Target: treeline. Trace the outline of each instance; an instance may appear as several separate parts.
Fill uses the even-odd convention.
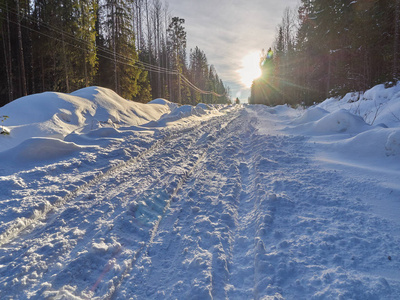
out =
[[[154,98],[161,97],[182,103],[194,104],[200,101],[210,103],[227,103],[229,92],[217,74],[213,66],[208,65],[205,53],[196,47],[188,57],[186,47],[186,33],[184,27],[184,20],[176,17],[171,18],[167,5],[158,0],[33,0],[0,0],[0,106],[24,95],[47,91],[71,92],[87,86],[96,85],[107,87],[112,89],[125,98],[142,102],[146,102]]]
[[[311,105],[328,97],[342,95],[351,91],[364,91],[378,83],[399,81],[399,65],[400,55],[399,51],[400,1],[396,0],[359,0],[355,1],[347,0],[302,0],[297,11],[286,8],[281,23],[278,27],[274,47],[274,56],[273,61],[268,72],[264,72],[264,76],[254,82],[249,103],[262,103],[272,105],[287,103],[292,105],[299,104]]]

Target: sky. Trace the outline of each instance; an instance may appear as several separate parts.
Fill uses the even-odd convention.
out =
[[[187,48],[188,52],[197,46],[206,54],[209,65],[214,65],[219,76],[223,81],[225,85],[230,87],[232,99],[239,98],[243,104],[250,95],[250,88],[244,84],[241,75],[246,74],[248,78],[254,71],[254,67],[246,71],[240,71],[244,66],[244,59],[248,62],[250,58],[257,57],[262,50],[273,46],[277,27],[281,22],[283,12],[286,7],[295,8],[300,0],[286,0],[280,1],[272,0],[177,0],[168,0],[169,9],[172,17],[179,17],[185,19],[184,27],[187,33]]]

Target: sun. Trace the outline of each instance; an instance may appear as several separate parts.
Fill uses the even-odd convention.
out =
[[[242,68],[238,70],[238,72],[241,78],[241,82],[248,88],[250,88],[252,84],[253,80],[261,76],[260,61],[260,56],[259,52],[251,52],[242,58]]]

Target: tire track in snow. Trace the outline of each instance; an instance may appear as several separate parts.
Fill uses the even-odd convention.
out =
[[[28,217],[20,217],[0,235],[0,248],[19,236],[19,234],[33,224],[36,223],[45,218],[56,209],[64,205],[68,202],[73,200],[86,190],[104,180],[108,177],[112,176],[124,167],[137,163],[153,151],[161,147],[166,142],[169,137],[157,141],[148,149],[144,151],[137,156],[129,160],[111,168],[105,172],[98,175],[94,178],[78,187],[54,203],[46,205],[41,209],[37,209]]]
[[[167,135],[161,139],[156,141],[147,149],[127,161],[112,167],[105,172],[97,175],[92,179],[76,188],[60,199],[53,203],[45,205],[38,209],[35,209],[29,217],[18,217],[12,225],[11,225],[0,234],[0,247],[1,247],[15,239],[26,229],[36,223],[44,219],[56,209],[61,207],[68,202],[73,200],[86,190],[94,186],[107,178],[115,175],[123,168],[136,164],[155,151],[161,148],[168,141],[176,138],[184,134],[187,134],[196,129],[195,127],[178,130],[167,133]]]
[[[215,118],[209,122],[203,123],[202,126],[197,127],[190,130],[183,130],[186,134],[179,134],[183,131],[179,131],[174,134],[171,134],[162,144],[160,143],[142,154],[141,160],[134,161],[136,163],[123,164],[100,177],[95,179],[99,181],[92,181],[92,186],[86,186],[80,190],[79,194],[83,193],[82,196],[78,195],[63,204],[68,204],[68,207],[59,206],[63,209],[55,212],[57,214],[52,215],[50,210],[46,217],[48,222],[50,215],[52,220],[57,220],[57,216],[63,213],[66,209],[70,210],[74,207],[72,205],[74,201],[79,201],[79,211],[81,214],[85,210],[90,212],[96,215],[95,206],[100,206],[100,211],[101,209],[102,203],[111,202],[106,199],[114,199],[119,192],[118,190],[124,190],[125,188],[119,187],[120,182],[129,187],[129,177],[132,176],[128,171],[128,170],[142,166],[141,168],[149,168],[149,163],[152,162],[147,160],[156,154],[160,155],[166,151],[162,146],[167,147],[171,150],[169,152],[173,153],[176,144],[181,143],[180,147],[187,147],[197,151],[196,148],[203,152],[203,155],[199,155],[192,153],[196,155],[194,158],[199,162],[203,159],[208,147],[204,150],[204,145],[207,145],[208,139],[214,140],[226,131],[226,126],[230,123],[229,120],[235,117],[235,113],[228,115],[222,119]],[[169,198],[172,199],[176,194],[187,179],[191,175],[191,171],[196,167],[196,162],[190,171],[185,171],[182,175],[177,174],[176,178],[181,177],[174,188],[174,190],[170,190],[170,194]],[[106,191],[108,196],[94,197],[90,195],[90,190],[102,188],[107,180],[111,181],[111,185],[107,184],[107,189],[111,189],[109,191],[105,190],[103,193],[101,190],[99,196]],[[111,251],[113,252],[107,264],[109,266],[113,266],[113,260],[118,259],[118,256],[121,255],[121,250],[124,245],[122,245]],[[35,222],[40,225],[39,229],[36,229],[27,235],[34,237],[37,233],[42,235],[46,232],[40,228],[44,226],[47,228],[53,224],[41,224],[39,219]],[[149,226],[144,224],[141,232],[149,230],[150,234],[150,242],[151,242],[157,229],[159,223],[159,219],[151,230]],[[95,241],[95,237],[99,235],[92,230],[97,227],[95,225],[87,227],[91,228],[86,235],[85,240],[89,239]],[[190,153],[186,153],[186,156],[182,155],[178,157],[181,160],[183,165],[187,165],[187,161],[194,160]],[[157,185],[163,185],[163,182],[158,181],[160,178],[149,186],[143,188],[142,192],[150,189],[157,188]],[[134,263],[135,259],[143,250],[139,250],[128,260]],[[149,243],[149,242],[139,243],[139,249],[144,249]],[[79,240],[78,245],[74,247],[79,249],[74,252],[84,251],[85,247],[79,246]],[[87,194],[88,203],[83,203],[83,199],[79,199],[86,194]],[[37,246],[31,247],[31,244],[28,248],[29,253],[32,253],[32,249],[39,247]],[[14,240],[24,238],[20,235],[15,236]],[[185,139],[186,137],[191,139],[187,141],[192,145],[186,144]],[[121,172],[127,173],[120,178],[119,177]],[[121,207],[121,215],[126,214]],[[109,292],[114,289],[110,286],[107,292]],[[127,260],[122,264],[129,264]],[[49,291],[46,295],[53,295]],[[71,266],[72,269],[78,266]],[[119,277],[122,283],[123,278]],[[89,294],[95,295],[94,294],[89,291]],[[115,281],[119,281],[119,279],[114,279]],[[26,236],[26,232],[24,232],[24,236]],[[109,268],[105,268],[105,270],[109,270]],[[135,225],[140,227],[140,224]],[[165,154],[161,159],[166,156]],[[85,262],[81,265],[84,266]],[[98,197],[101,200],[97,200]],[[84,206],[82,208],[82,202]],[[162,210],[165,212],[166,209]],[[74,210],[71,211],[73,214]],[[187,166],[189,167],[191,163]]]
[[[348,186],[361,184],[356,180],[348,182],[335,173],[320,169],[312,163],[312,149],[301,136],[289,136],[280,132],[263,130],[268,115],[255,116],[259,122],[253,126],[261,130],[246,138],[245,123],[250,121],[251,115],[246,118],[243,111],[242,118],[236,119],[229,132],[210,149],[193,174],[184,184],[154,233],[152,243],[148,244],[130,273],[118,289],[115,298],[154,299],[293,299],[299,296],[303,299],[316,298],[335,298],[345,295],[348,299],[361,295],[388,295],[393,283],[383,277],[377,278],[361,271],[357,265],[364,262],[372,262],[376,266],[387,267],[395,262],[384,257],[379,261],[378,255],[368,253],[368,247],[381,251],[389,246],[397,250],[396,242],[372,229],[377,220],[372,220],[359,200],[347,199]],[[362,238],[368,232],[375,236],[376,244]],[[248,107],[248,113],[255,113],[256,107]],[[357,224],[359,219],[368,227]],[[368,283],[372,281],[377,282],[373,287]],[[354,274],[360,274],[360,278],[354,278]],[[371,268],[365,264],[367,271]]]
[[[239,136],[247,134],[242,131],[246,124],[241,114],[231,125],[228,133],[215,142],[197,168],[177,196],[177,201],[171,203],[171,208],[161,221],[153,240],[136,264],[128,281],[124,283],[116,297],[120,298],[131,297],[140,299],[147,298],[154,298],[217,299],[225,298],[229,279],[229,274],[232,252],[232,233],[235,229],[235,208],[241,193],[238,165],[238,156],[241,148]],[[178,275],[174,274],[174,267],[180,268],[176,270]]]
[[[233,238],[232,247],[232,256],[231,266],[229,272],[229,278],[226,283],[227,287],[227,293],[226,297],[230,299],[249,299],[253,298],[253,292],[252,288],[255,282],[254,247],[256,240],[256,230],[255,225],[257,216],[256,199],[256,190],[254,182],[256,178],[255,166],[254,160],[251,154],[253,148],[252,139],[255,129],[250,119],[249,126],[245,132],[241,133],[241,138],[243,144],[239,167],[241,182],[241,192],[238,200],[237,211],[236,227],[232,234]]]
[[[149,241],[141,246],[135,253],[131,260],[126,263],[127,267],[124,272],[110,290],[110,294],[106,295],[104,299],[108,299],[110,300],[115,299],[119,288],[125,279],[130,273],[134,267],[136,262],[138,261],[143,254],[147,253],[152,244],[157,233],[158,228],[170,207],[171,203],[183,186],[188,180],[200,163],[204,160],[211,145],[217,142],[226,131],[229,126],[234,120],[234,118],[225,123],[218,132],[218,136],[209,144],[205,148],[202,153],[193,166],[187,173],[185,173],[179,181],[176,187],[170,195],[162,214],[161,214],[151,230],[150,231],[151,233]]]

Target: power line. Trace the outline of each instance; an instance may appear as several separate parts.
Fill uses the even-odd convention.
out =
[[[96,56],[104,58],[113,61],[117,63],[142,69],[146,71],[163,74],[176,75],[182,78],[184,84],[201,94],[212,95],[219,97],[223,97],[227,94],[219,94],[212,91],[204,91],[188,80],[182,73],[177,70],[169,69],[151,64],[123,55],[119,53],[115,53],[107,48],[96,44],[97,51]],[[44,27],[64,37],[65,36],[83,45],[81,46],[73,44],[69,42],[34,29],[21,23],[20,25],[24,28],[57,41],[65,43],[75,48],[88,52],[91,50],[82,48],[82,46],[92,46],[89,42],[77,37],[74,35],[61,29],[51,25],[41,20],[36,19],[30,15],[24,15],[24,18],[29,19],[32,23],[40,24]],[[9,8],[0,3],[0,8],[6,11],[18,15],[18,11]],[[113,58],[100,54],[99,51],[116,57]],[[12,20],[8,20],[8,21],[17,25],[19,24]],[[0,15],[0,19],[6,20],[5,17]]]
[[[58,34],[71,38],[71,39],[88,46],[92,46],[89,42],[82,39],[78,38],[74,35],[61,29],[51,25],[41,20],[38,20],[29,15],[24,18],[29,19],[34,23],[40,23],[43,27],[48,29]],[[125,56],[119,53],[116,53],[117,56],[128,61],[132,61],[135,63],[139,63],[146,67],[147,67],[146,71],[158,72],[162,71],[166,73],[175,74],[177,73],[177,71],[149,64],[145,62]],[[84,51],[89,51],[89,50],[67,42],[53,36],[44,33],[21,24],[25,28],[52,39],[67,43],[68,44]],[[96,45],[97,48],[107,54],[114,55],[114,52],[105,47],[98,45]],[[14,13],[16,16],[18,13],[16,10],[12,11],[8,8],[1,4],[0,3],[0,7],[1,7],[8,12]],[[13,21],[9,21],[15,24],[18,24]],[[108,59],[111,59],[107,57],[101,56]]]

